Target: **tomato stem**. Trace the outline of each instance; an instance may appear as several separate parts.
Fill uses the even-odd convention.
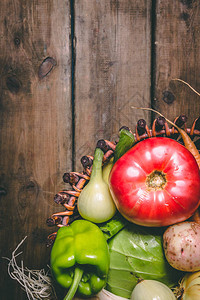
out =
[[[166,185],[167,182],[165,173],[161,171],[155,170],[147,176],[146,183],[147,187],[154,190],[163,189]]]

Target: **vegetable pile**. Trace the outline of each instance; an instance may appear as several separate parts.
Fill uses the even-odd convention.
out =
[[[83,172],[70,172],[63,175],[64,182],[71,185],[72,189],[61,191],[55,195],[54,201],[63,206],[66,210],[54,214],[46,220],[49,226],[55,225],[60,228],[48,237],[48,246],[52,246],[50,260],[50,273],[43,270],[30,270],[23,267],[23,260],[19,267],[15,258],[21,253],[16,253],[23,241],[18,246],[13,253],[8,265],[8,272],[11,278],[17,280],[25,291],[29,299],[45,299],[66,300],[77,299],[105,300],[109,299],[118,300],[128,299],[135,300],[175,300],[195,300],[200,299],[200,158],[199,150],[200,146],[200,117],[196,119],[190,130],[185,124],[187,118],[183,115],[176,118],[174,124],[159,113],[159,117],[153,121],[152,129],[148,128],[145,120],[139,120],[134,134],[128,127],[124,126],[119,130],[119,140],[115,143],[105,140],[98,140],[93,156],[88,155],[81,158]],[[172,125],[170,129],[168,123]]]
[[[121,127],[119,134],[119,139],[116,145],[106,140],[98,141],[93,157],[87,156],[82,159],[85,166],[83,173],[64,174],[64,180],[72,185],[74,191],[56,194],[56,201],[65,205],[68,210],[59,214],[54,214],[51,219],[61,227],[51,240],[53,244],[51,255],[51,269],[54,280],[67,291],[64,299],[70,300],[75,297],[95,297],[99,299],[109,298],[138,300],[147,299],[197,299],[187,297],[188,289],[188,280],[200,271],[200,224],[198,224],[200,197],[200,167],[199,152],[187,132],[168,120],[174,127],[170,131],[175,133],[175,138],[153,135],[138,141],[138,131],[134,135],[128,127]],[[163,126],[167,132],[166,119],[161,115],[157,125],[161,133]],[[195,294],[200,298],[200,292],[194,283]],[[74,211],[74,219],[69,219],[70,211]],[[178,134],[183,138],[177,141]],[[141,122],[141,127],[147,125]]]

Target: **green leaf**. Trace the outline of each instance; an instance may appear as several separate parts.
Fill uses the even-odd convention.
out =
[[[100,224],[100,226],[99,226],[107,240],[111,239],[114,236],[121,230],[129,223],[121,214],[117,212],[112,219],[104,223]]]
[[[134,136],[128,129],[122,128],[120,131],[119,141],[116,146],[114,154],[114,163],[124,154],[133,146],[135,142],[135,138]]]
[[[129,225],[122,230],[108,242],[110,251],[110,269],[109,271],[106,289],[111,292],[121,297],[130,298],[133,290],[139,279],[152,279],[160,281],[171,287],[176,284],[182,273],[172,268],[168,263],[165,258],[162,246],[162,229],[158,228],[147,228],[130,223]]]

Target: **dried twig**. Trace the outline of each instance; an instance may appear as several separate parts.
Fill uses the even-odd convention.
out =
[[[183,83],[188,86],[191,90],[199,96],[200,96],[200,93],[195,90],[192,86],[183,80],[178,78],[173,78],[175,79],[170,79],[174,81],[179,81]]]

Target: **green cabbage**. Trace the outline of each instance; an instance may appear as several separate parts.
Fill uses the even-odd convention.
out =
[[[139,226],[131,223],[123,229],[111,239],[108,242],[110,253],[110,269],[109,271],[106,289],[111,292],[121,297],[130,298],[132,291],[139,279],[153,279],[164,283],[170,287],[176,284],[178,280],[182,275],[182,273],[172,268],[168,263],[165,258],[162,246],[162,229],[158,228],[150,228]]]

